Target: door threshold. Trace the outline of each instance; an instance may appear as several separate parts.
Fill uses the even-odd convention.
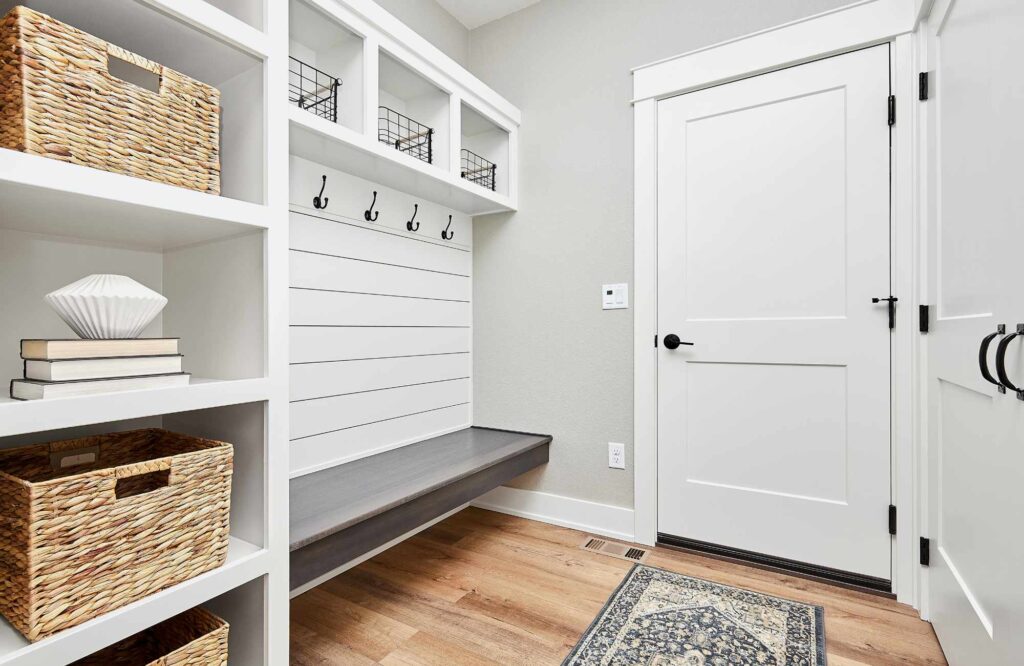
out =
[[[890,580],[865,575],[729,547],[676,536],[659,532],[656,545],[711,557],[722,560],[748,565],[763,569],[792,575],[849,589],[894,599]]]

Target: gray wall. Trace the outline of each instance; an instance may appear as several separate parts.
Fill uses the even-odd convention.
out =
[[[469,42],[469,31],[458,21],[433,0],[375,0],[375,2],[415,31],[461,65],[467,66]]]
[[[646,63],[846,4],[847,0],[543,0],[538,4],[470,32],[469,70],[523,110],[520,150],[520,212],[477,219],[474,226],[474,380],[476,424],[554,434],[550,465],[515,482],[515,486],[632,508],[632,310],[601,311],[600,284],[633,281],[633,226],[631,68]],[[627,471],[607,469],[607,442],[627,442]]]

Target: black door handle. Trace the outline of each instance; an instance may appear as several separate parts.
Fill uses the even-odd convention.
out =
[[[1024,333],[1024,324],[1017,324],[1016,331],[1002,339],[997,347],[996,360],[996,368],[1000,383],[1008,389],[1014,391],[1020,400],[1024,400],[1024,391],[1014,385],[1007,375],[1005,363],[1005,357],[1008,346],[1014,339]]]
[[[682,341],[677,334],[669,334],[664,337],[663,343],[666,348],[672,350],[677,349],[680,345],[693,346],[693,342]]]
[[[899,299],[893,296],[891,296],[884,298],[872,298],[871,301],[875,304],[882,302],[886,302],[888,307],[888,312],[889,328],[894,329],[895,325],[896,305]]]
[[[986,335],[982,341],[979,350],[979,366],[981,375],[984,379],[992,384],[996,385],[1001,393],[1005,393],[1006,387],[995,379],[992,375],[988,367],[987,357],[989,348],[991,343],[997,336],[1005,334],[1005,324],[998,324],[996,332]]]

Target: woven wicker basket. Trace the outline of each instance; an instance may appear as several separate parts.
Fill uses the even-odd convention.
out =
[[[215,194],[220,190],[219,136],[219,90],[20,5],[10,10],[0,23],[0,146],[38,155]],[[159,92],[154,92],[111,75],[108,56],[132,63],[160,77]]]
[[[103,614],[224,564],[227,551],[233,450],[230,444],[176,434],[158,429],[143,429],[0,451],[0,613],[31,642]]]
[[[225,666],[227,662],[228,638],[228,623],[202,608],[194,608],[80,660],[73,662],[74,666]]]

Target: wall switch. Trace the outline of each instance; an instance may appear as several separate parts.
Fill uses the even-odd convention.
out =
[[[602,286],[602,299],[603,309],[625,309],[629,307],[628,302],[628,284],[611,284]]]
[[[608,465],[610,468],[621,469],[625,469],[625,463],[624,444],[620,443],[608,443]]]

